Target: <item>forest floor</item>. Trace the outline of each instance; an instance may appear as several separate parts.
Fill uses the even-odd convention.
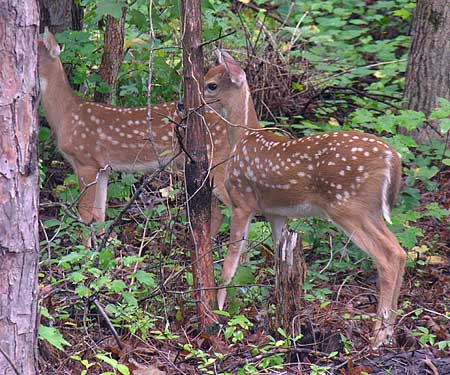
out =
[[[407,267],[400,297],[401,313],[395,327],[396,336],[392,344],[377,351],[370,349],[370,334],[373,322],[361,317],[375,313],[376,301],[376,272],[374,267],[367,269],[357,268],[350,273],[345,270],[336,273],[332,280],[325,280],[317,287],[332,290],[325,305],[319,300],[305,300],[303,313],[298,317],[304,330],[302,339],[290,345],[276,343],[278,333],[271,331],[273,316],[268,307],[274,303],[273,288],[269,287],[269,293],[263,306],[258,300],[248,305],[242,313],[253,323],[242,338],[234,343],[225,338],[223,330],[216,334],[199,333],[195,305],[181,293],[177,294],[171,291],[190,289],[183,278],[178,276],[172,284],[165,283],[166,273],[160,273],[158,300],[153,300],[153,296],[142,296],[142,303],[160,313],[155,317],[154,328],[143,336],[140,332],[132,333],[123,322],[116,326],[120,342],[114,338],[111,330],[96,304],[118,303],[120,295],[98,293],[93,297],[81,298],[74,292],[75,286],[56,259],[48,266],[41,268],[40,302],[56,319],[42,318],[41,323],[57,327],[70,345],[60,350],[41,339],[39,349],[41,374],[77,374],[128,373],[118,363],[127,365],[133,375],[144,375],[220,373],[239,374],[332,374],[349,375],[372,374],[450,374],[450,248],[449,217],[441,221],[431,218],[420,219],[417,223],[426,235],[421,240],[422,244],[437,243],[432,256],[410,252],[411,265]],[[422,204],[438,202],[445,208],[450,209],[450,169],[442,171],[436,178],[440,179],[440,191],[422,193]],[[122,242],[130,241],[115,253],[116,258],[138,253],[143,245],[132,235],[136,226],[131,213],[123,222]],[[187,229],[180,226],[177,230],[177,240],[184,249],[189,242]],[[41,208],[41,220],[49,219],[59,211]],[[170,257],[175,256],[160,243],[150,246]],[[273,286],[273,277],[268,274],[257,282]],[[181,253],[179,262],[189,268],[189,257]],[[260,267],[271,268],[273,260],[267,256]],[[305,255],[308,265],[316,259],[312,252]],[[70,253],[71,239],[66,238],[62,244]],[[434,343],[447,341],[449,345],[441,350]],[[115,270],[124,281],[129,276],[125,271]],[[46,256],[51,249],[43,243],[41,253]],[[49,196],[44,191],[41,201],[49,201]],[[109,362],[97,354],[108,353]],[[283,363],[276,365],[276,358],[281,358]],[[165,304],[156,308],[151,304],[161,304],[161,300]],[[187,345],[197,351],[186,350]],[[223,353],[218,357],[212,353]]]

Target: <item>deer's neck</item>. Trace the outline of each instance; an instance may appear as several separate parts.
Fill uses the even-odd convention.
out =
[[[240,140],[248,129],[257,129],[261,128],[259,123],[253,101],[250,94],[250,90],[245,82],[245,89],[242,97],[239,98],[239,106],[233,106],[233,108],[226,110],[230,113],[225,113],[225,116],[232,125],[228,127],[228,134],[230,145],[233,146]]]
[[[58,58],[50,68],[39,74],[39,78],[41,91],[41,100],[47,120],[52,130],[58,137],[64,128],[70,125],[71,117],[72,113],[77,112],[79,103],[82,99],[75,95],[70,85],[61,63]]]

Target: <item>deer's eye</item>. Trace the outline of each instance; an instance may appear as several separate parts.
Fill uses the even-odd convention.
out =
[[[218,87],[216,83],[211,83],[207,84],[207,89],[210,91],[215,91],[217,88]]]

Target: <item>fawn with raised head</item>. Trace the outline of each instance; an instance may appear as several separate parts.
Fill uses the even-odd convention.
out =
[[[90,102],[76,95],[70,85],[59,58],[60,48],[52,34],[46,29],[43,38],[38,45],[39,78],[41,89],[41,100],[47,120],[55,136],[59,148],[74,169],[78,179],[81,196],[79,200],[78,209],[81,219],[88,223],[92,221],[103,222],[105,218],[106,196],[109,171],[144,172],[157,170],[159,166],[158,159],[149,140],[146,107],[126,108]],[[179,151],[174,122],[180,122],[180,117],[177,112],[177,102],[159,104],[152,107],[152,130],[155,147],[161,161],[168,160]],[[213,112],[209,111],[205,115],[210,134],[208,148],[211,165],[215,167],[210,171],[215,184],[214,194],[221,199],[226,195],[223,184],[225,164],[230,152],[225,122]],[[213,200],[212,213],[211,234],[215,235],[222,221],[222,217],[217,201]],[[174,163],[175,168],[183,169],[183,159]]]
[[[307,136],[298,140],[276,135],[259,128],[258,122],[244,72],[231,56],[223,52],[221,63],[209,71],[205,78],[205,97],[213,107],[232,123],[245,126],[229,126],[232,154],[227,166],[225,185],[232,205],[230,242],[222,271],[223,286],[227,285],[235,274],[241,252],[246,241],[250,222],[255,213],[264,215],[271,224],[274,245],[278,243],[284,225],[288,217],[318,216],[328,218],[345,232],[354,243],[373,258],[377,266],[379,278],[379,299],[374,334],[374,347],[379,346],[390,339],[395,321],[395,314],[402,281],[406,254],[391,231],[387,228],[383,219],[390,222],[390,210],[396,200],[401,179],[401,161],[398,153],[384,141],[372,135],[354,131],[341,131]],[[227,289],[219,289],[218,298],[219,309],[223,307]]]

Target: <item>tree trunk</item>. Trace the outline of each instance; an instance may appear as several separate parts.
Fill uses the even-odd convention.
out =
[[[185,183],[187,195],[187,203],[188,217],[193,238],[194,248],[191,253],[194,281],[196,291],[197,308],[202,329],[208,328],[214,321],[214,317],[211,311],[216,301],[216,294],[214,290],[208,288],[214,287],[214,278],[210,234],[211,198],[211,187],[208,175],[209,166],[206,149],[203,98],[203,56],[201,46],[201,0],[182,0],[182,34],[183,56],[184,96],[184,105],[186,116],[186,149],[188,154],[185,159]]]
[[[61,0],[57,1],[53,0],[39,0],[40,14],[40,33],[44,33],[44,27],[48,26],[51,31],[55,33],[59,33],[65,30],[82,30],[82,23],[83,13],[81,5],[77,5],[73,0]]]
[[[110,91],[106,92],[100,92],[97,85],[94,96],[95,102],[111,103],[112,98],[117,84],[117,77],[123,58],[124,32],[126,13],[127,8],[122,8],[122,13],[119,21],[108,14],[106,18],[106,25],[104,37],[104,48],[99,73],[103,81],[110,87]]]
[[[282,234],[281,239],[275,250],[275,276],[276,280],[275,284],[276,302],[276,326],[284,329],[286,333],[296,336],[300,334],[300,329],[301,321],[295,318],[300,314],[302,309],[303,285],[306,275],[306,264],[303,256],[303,252],[301,240],[297,233],[291,232],[285,227]]]
[[[422,111],[428,116],[437,106],[437,97],[450,98],[450,2],[446,0],[418,0],[412,22],[412,42],[409,55],[406,76],[405,98],[407,108],[418,111]],[[427,123],[412,135],[421,143],[425,143],[431,138],[441,138],[437,124]]]
[[[33,0],[7,0],[2,2],[0,14],[0,36],[2,47],[0,60],[0,238],[0,374],[35,374],[37,365],[36,351],[37,299],[38,295],[37,272],[39,254],[38,249],[38,192],[37,143],[37,61],[38,13],[37,3]]]

